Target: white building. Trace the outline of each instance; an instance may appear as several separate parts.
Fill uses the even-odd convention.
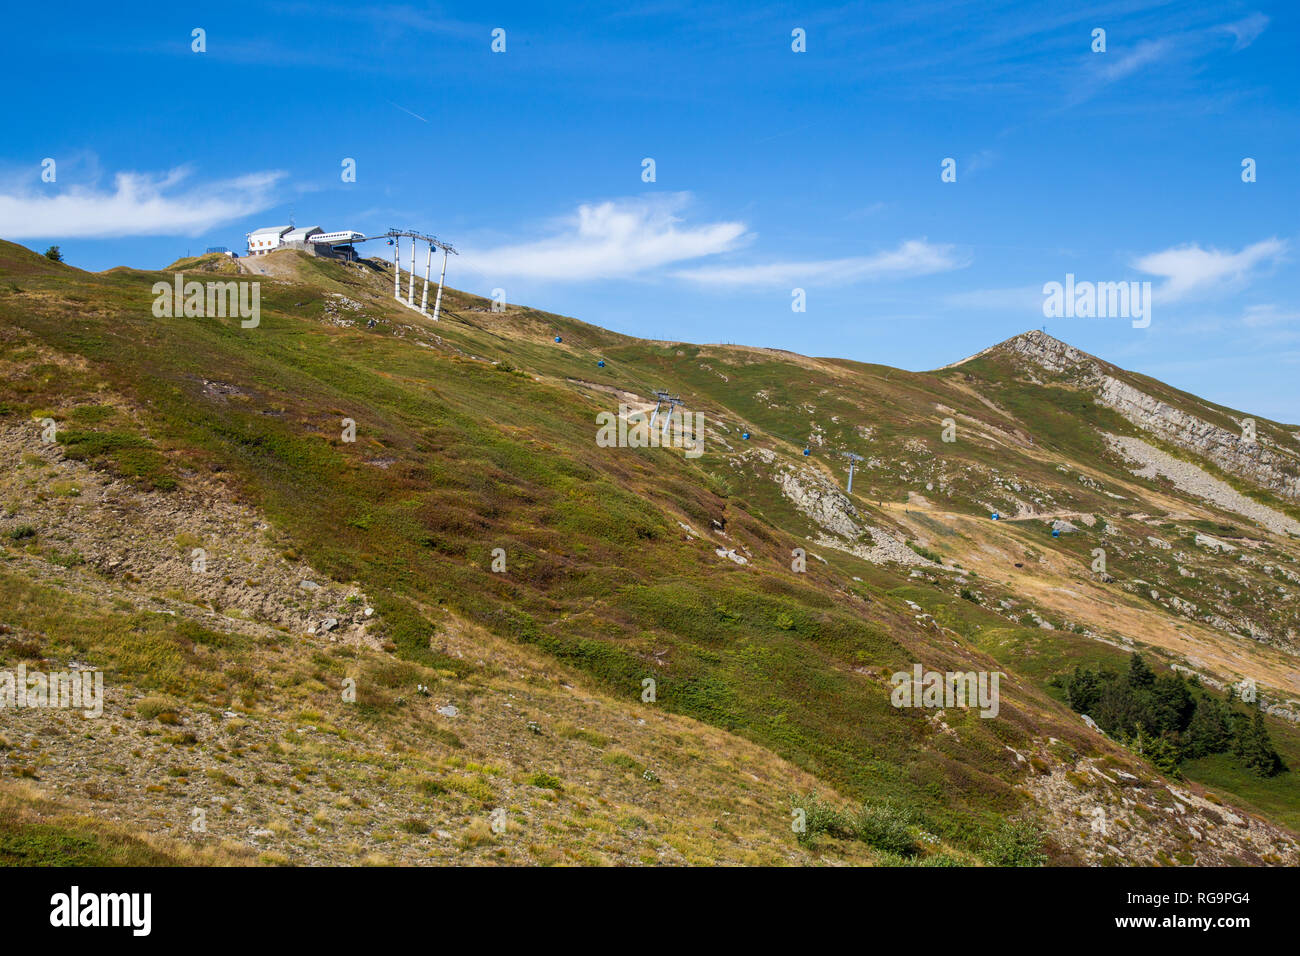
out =
[[[247,234],[249,255],[262,255],[281,248],[295,248],[319,255],[334,257],[345,255],[350,259],[355,255],[349,247],[355,241],[364,239],[364,234],[349,230],[327,233],[319,226],[301,227],[277,226],[261,228]]]
[[[348,244],[365,239],[364,233],[348,230],[329,233],[320,233],[311,237],[310,242],[334,246]]]
[[[282,246],[286,234],[294,231],[293,226],[264,227],[247,234],[249,255],[262,255]]]
[[[297,243],[306,243],[311,237],[324,234],[324,230],[318,226],[300,227],[292,229],[282,237],[282,244]]]

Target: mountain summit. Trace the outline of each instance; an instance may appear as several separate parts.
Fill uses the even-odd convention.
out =
[[[1072,366],[1089,362],[1099,362],[1096,358],[1040,330],[1029,330],[984,349],[973,355],[944,367],[955,368],[992,353],[1015,353],[1027,357],[1046,368],[1061,371]]]

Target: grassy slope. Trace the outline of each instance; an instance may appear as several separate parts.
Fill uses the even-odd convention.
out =
[[[634,701],[645,677],[657,678],[660,706],[724,727],[763,745],[857,798],[903,800],[922,809],[938,832],[971,845],[1019,805],[1016,766],[1006,749],[1045,733],[1086,745],[1075,720],[1031,682],[1011,681],[1000,721],[964,720],[959,741],[935,733],[921,713],[888,707],[885,676],[918,660],[938,670],[992,666],[974,645],[956,646],[919,625],[892,590],[903,583],[891,573],[836,554],[798,578],[788,572],[788,555],[807,527],[765,483],[746,480],[713,451],[694,462],[667,450],[597,449],[594,413],[612,408],[614,397],[571,384],[574,379],[648,394],[661,387],[678,391],[713,420],[753,431],[753,443],[789,453],[807,441],[810,415],[824,429],[818,457],[861,445],[856,426],[870,424],[884,443],[912,439],[938,449],[939,403],[960,408],[994,430],[1013,426],[941,377],[747,350],[640,342],[559,317],[513,308],[503,317],[480,311],[484,301],[449,290],[447,320],[433,327],[397,306],[374,304],[365,311],[387,320],[372,331],[322,322],[328,290],[364,299],[377,283],[319,260],[302,259],[299,282],[263,283],[261,328],[243,331],[234,320],[153,318],[148,286],[167,275],[124,270],[90,276],[4,243],[0,249],[0,321],[85,364],[40,363],[3,395],[5,415],[24,418],[92,400],[100,387],[130,396],[149,413],[139,427],[77,426],[63,440],[100,463],[162,488],[196,470],[218,471],[267,513],[312,563],[338,580],[359,580],[372,596],[399,655],[434,667],[448,664],[428,648],[435,626],[424,609],[444,605],[493,632],[534,646],[580,670],[614,695]],[[757,556],[746,568],[717,559],[707,542],[684,540],[678,519],[704,530],[716,518]],[[972,441],[944,451],[954,463],[1008,466],[1003,450]],[[901,499],[911,478],[885,470],[860,483],[859,492]],[[1093,452],[1086,430],[1063,422],[1054,439],[1064,452]],[[203,386],[210,380],[237,385],[241,394],[218,401]],[[4,357],[19,360],[32,343],[6,333]],[[495,546],[509,553],[508,575],[486,571]],[[357,420],[356,445],[337,439],[344,416]],[[952,506],[975,513],[982,508],[973,491]],[[1047,465],[1024,457],[1014,465],[1047,473]],[[1020,395],[1008,407],[1049,397]]]

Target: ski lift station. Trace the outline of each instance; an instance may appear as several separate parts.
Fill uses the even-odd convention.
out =
[[[298,249],[317,256],[357,260],[356,244],[382,239],[393,248],[394,299],[427,317],[430,275],[435,249],[442,254],[441,274],[438,280],[432,319],[438,320],[449,255],[460,255],[454,247],[431,235],[393,228],[380,235],[367,236],[363,233],[349,230],[326,232],[319,226],[299,227],[291,225],[260,228],[247,234],[249,256],[262,255],[284,248]],[[416,269],[416,247],[419,242],[425,244],[427,249],[422,295],[418,306],[415,299]],[[403,237],[410,239],[409,285],[403,295],[400,257]]]
[[[353,259],[355,255],[351,244],[365,239],[365,234],[349,230],[326,232],[319,226],[300,227],[288,226],[263,227],[247,234],[248,255],[263,255],[281,248],[294,248],[320,256]]]

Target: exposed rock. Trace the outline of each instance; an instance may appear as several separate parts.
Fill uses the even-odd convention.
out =
[[[1229,544],[1219,539],[1207,534],[1197,533],[1194,540],[1196,545],[1212,550],[1224,552],[1232,552],[1238,549],[1234,546]]]
[[[1165,476],[1180,490],[1248,518],[1277,533],[1300,533],[1300,523],[1277,511],[1247,497],[1223,481],[1214,477],[1192,463],[1175,458],[1135,437],[1103,434],[1112,448],[1128,459],[1142,466],[1133,472],[1142,477]]]
[[[1294,450],[1272,444],[1263,435],[1249,442],[1240,434],[1213,424],[1159,400],[1111,374],[1111,366],[1040,331],[1033,330],[1007,341],[1001,346],[1024,356],[1046,371],[1072,376],[1078,384],[1091,390],[1100,403],[1114,410],[1134,424],[1168,441],[1205,457],[1224,470],[1291,498],[1300,498],[1300,457]]]

